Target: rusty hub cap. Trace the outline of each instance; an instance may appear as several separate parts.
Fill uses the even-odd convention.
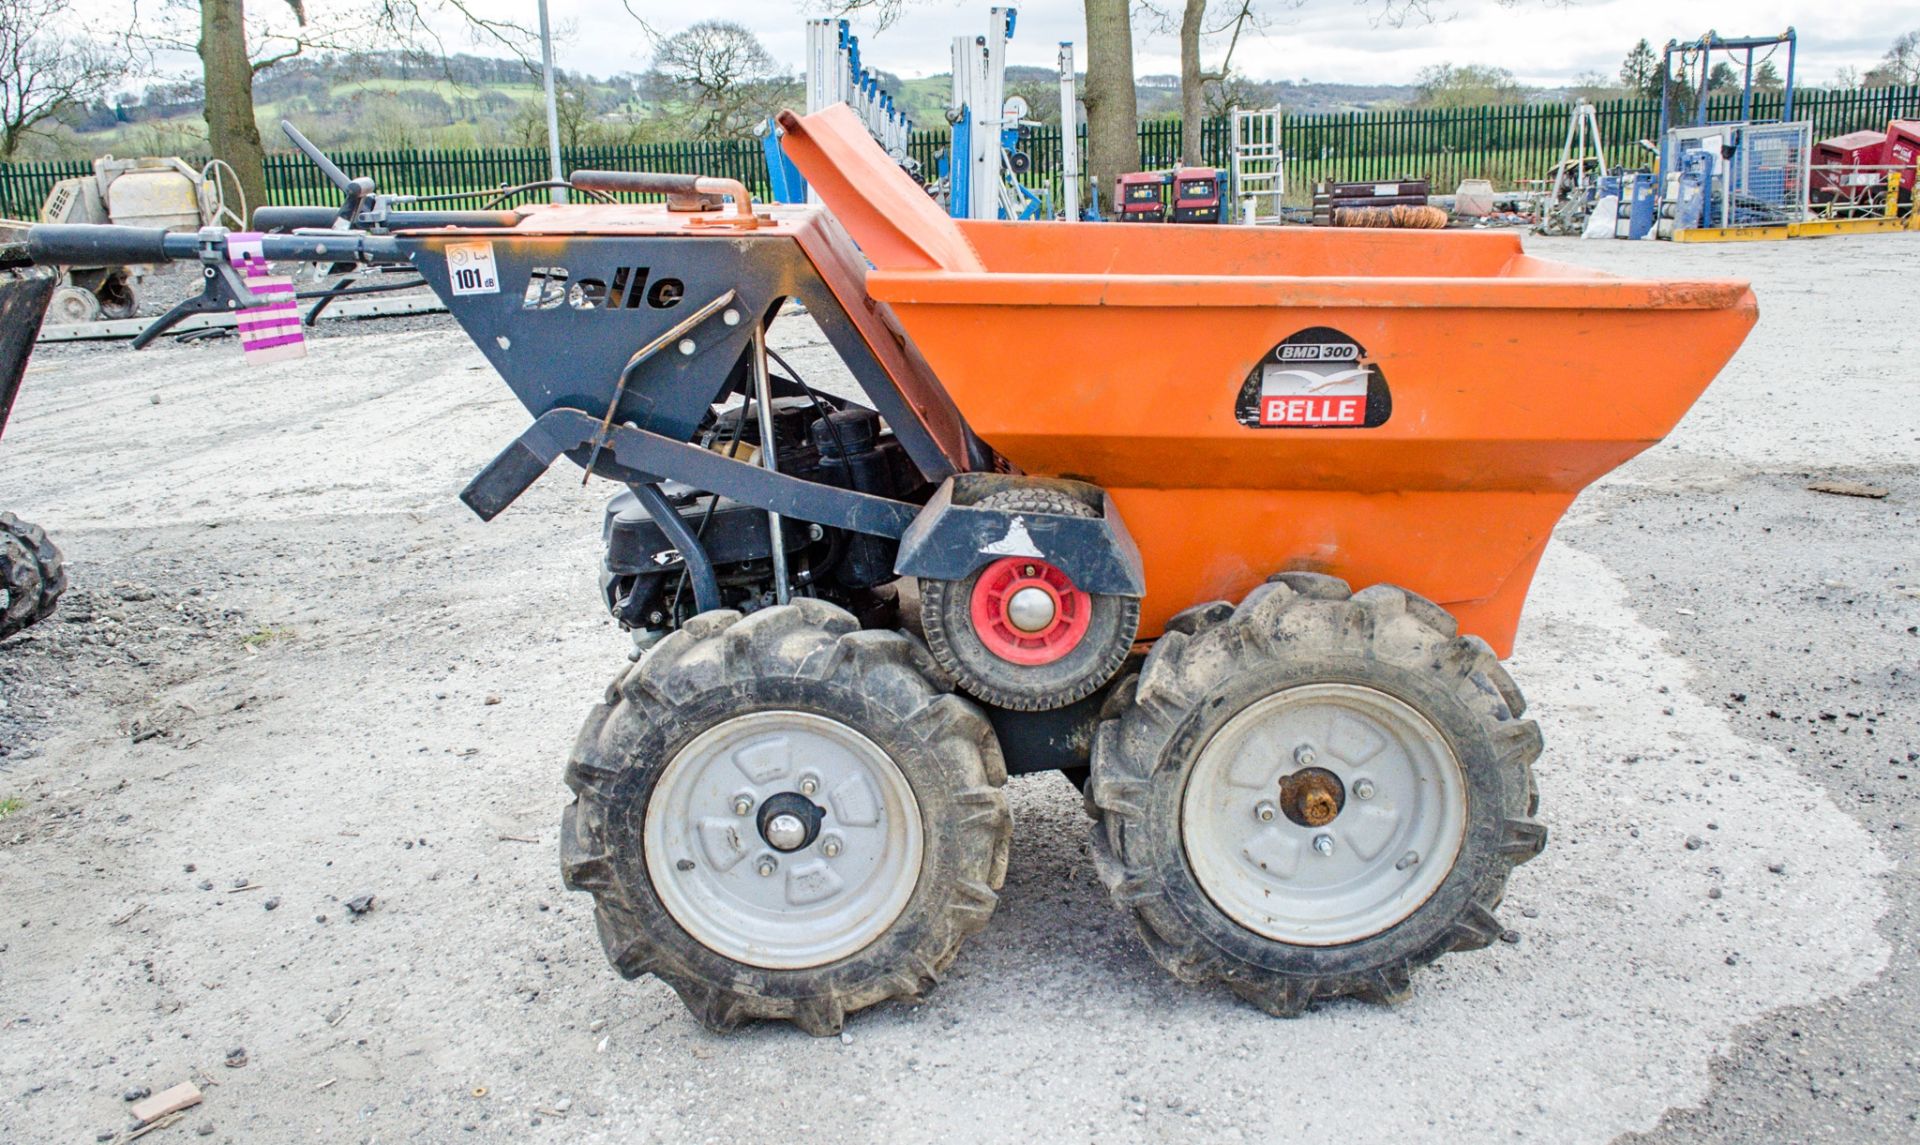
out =
[[[1332,822],[1344,807],[1346,798],[1345,786],[1336,774],[1324,768],[1312,767],[1290,774],[1280,780],[1280,806],[1287,818],[1294,823],[1306,827],[1320,827]]]

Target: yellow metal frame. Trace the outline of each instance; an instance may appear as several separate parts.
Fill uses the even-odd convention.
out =
[[[1905,216],[1853,219],[1828,219],[1776,225],[1705,228],[1693,228],[1673,231],[1672,241],[1688,243],[1758,241],[1911,231],[1920,233],[1920,211],[1910,210]]]
[[[1878,217],[1839,219],[1818,219],[1795,223],[1726,227],[1691,228],[1672,232],[1672,241],[1690,243],[1759,241],[1912,231],[1920,232],[1920,201],[1911,204],[1905,215],[1898,214],[1899,172],[1890,175],[1884,214]]]

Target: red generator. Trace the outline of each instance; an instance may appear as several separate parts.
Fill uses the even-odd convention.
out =
[[[1811,191],[1814,200],[1824,202],[1867,202],[1877,197],[1885,181],[1883,172],[1878,169],[1888,141],[1887,132],[1863,130],[1845,134],[1820,141],[1814,146]]]
[[[1900,173],[1901,200],[1910,201],[1914,198],[1917,169],[1920,169],[1920,120],[1892,120],[1889,125],[1880,163]]]
[[[1132,173],[1119,176],[1116,183],[1117,216],[1120,222],[1165,222],[1168,208],[1166,194],[1169,178],[1163,173]]]
[[[1221,186],[1221,172],[1213,168],[1183,167],[1177,169],[1173,176],[1173,221],[1177,223],[1217,223],[1221,221],[1223,196]]]

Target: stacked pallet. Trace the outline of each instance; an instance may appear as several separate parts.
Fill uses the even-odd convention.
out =
[[[1351,183],[1320,182],[1315,184],[1313,202],[1313,223],[1317,226],[1336,226],[1338,211],[1368,208],[1425,207],[1430,195],[1430,182],[1426,180],[1394,181]]]

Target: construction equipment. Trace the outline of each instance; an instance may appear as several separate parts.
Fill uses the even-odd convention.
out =
[[[1814,146],[1811,191],[1813,198],[1824,206],[1844,205],[1850,207],[1872,202],[1884,193],[1885,177],[1878,168],[1887,149],[1888,134],[1883,131],[1861,130],[1821,140]]]
[[[1791,27],[1778,36],[1722,37],[1712,30],[1691,42],[1669,41],[1662,57],[1659,152],[1663,190],[1658,233],[1661,238],[1679,238],[1687,230],[1716,232],[1730,228],[1752,231],[1772,227],[1775,237],[1787,237],[1787,227],[1811,219],[1814,156],[1812,123],[1792,120],[1798,35]],[[1756,69],[1784,45],[1788,55],[1778,118],[1763,119],[1756,115]],[[1739,106],[1732,118],[1715,118],[1712,106],[1716,52],[1741,64]],[[1677,95],[1690,95],[1692,107],[1683,106]]]
[[[1283,222],[1282,207],[1286,191],[1285,158],[1281,145],[1281,108],[1275,107],[1256,111],[1233,110],[1231,125],[1231,184],[1237,211],[1236,221],[1246,225],[1271,225]]]
[[[1172,221],[1179,223],[1217,223],[1221,222],[1224,197],[1220,171],[1214,168],[1192,167],[1180,167],[1171,173],[1172,196]]]
[[[1051,197],[1026,186],[1019,177],[1031,171],[1031,157],[1020,149],[1030,110],[1024,98],[1005,94],[1006,44],[1013,38],[1017,17],[1016,8],[990,8],[987,34],[978,37],[958,36],[952,40],[952,92],[946,114],[952,129],[946,157],[945,201],[953,218],[1031,220],[1052,218]],[[1062,43],[1061,63],[1071,69],[1071,44]],[[1063,124],[1072,119],[1072,104],[1063,102]],[[1070,74],[1062,85],[1063,101],[1070,95]],[[1077,151],[1070,166],[1077,172]]]
[[[368,181],[340,179],[349,228],[251,236],[39,227],[28,238],[30,261],[54,265],[109,246],[122,261],[197,261],[212,293],[241,306],[264,260],[415,264],[534,418],[461,494],[484,519],[504,511],[561,456],[622,488],[605,515],[605,602],[637,647],[574,745],[561,843],[564,881],[593,896],[604,949],[622,974],[659,976],[713,1029],[774,1017],[826,1035],[855,1009],[924,993],[993,911],[1008,859],[1007,774],[1059,769],[1084,787],[1100,876],[1182,982],[1221,984],[1279,1015],[1333,996],[1402,999],[1416,966],[1494,942],[1507,875],[1545,845],[1531,772],[1542,738],[1501,663],[1551,528],[1581,489],[1667,432],[1746,336],[1757,307],[1745,283],[1623,280],[1526,256],[1513,235],[954,221],[885,154],[853,112],[841,107],[780,116],[784,146],[825,206],[758,209],[731,179],[575,171],[576,188],[670,195],[666,205],[574,205],[392,217]],[[820,393],[766,347],[785,300],[800,300],[864,394],[860,403]],[[308,217],[263,210],[267,229]]]
[[[1432,194],[1430,181],[1422,179],[1369,182],[1345,183],[1323,181],[1314,185],[1312,223],[1317,226],[1339,226],[1341,212],[1378,210],[1389,211],[1393,208],[1425,208]]]
[[[240,225],[245,209],[237,213],[226,208],[217,172],[225,164],[212,163],[199,171],[177,158],[116,159],[109,155],[94,161],[92,175],[61,180],[52,187],[40,211],[39,221],[54,224],[105,224],[185,230],[224,221]],[[148,270],[147,266],[91,265],[65,268],[50,306],[50,319],[64,324],[131,318],[138,310],[137,288]],[[17,224],[6,224],[7,231],[20,229]]]
[[[1791,27],[1777,36],[1723,37],[1711,30],[1691,42],[1669,41],[1663,51],[1661,66],[1661,102],[1659,123],[1660,171],[1666,174],[1676,169],[1679,153],[1671,133],[1675,128],[1729,126],[1761,122],[1791,122],[1796,78],[1797,32]],[[1767,62],[1782,45],[1788,52],[1781,99],[1781,113],[1777,120],[1760,121],[1753,119],[1756,65]],[[1710,101],[1714,89],[1713,68],[1716,51],[1741,62],[1741,99],[1736,119],[1713,120]],[[1676,95],[1692,95],[1692,108],[1679,105]],[[1756,61],[1755,54],[1763,48],[1767,53]],[[1675,68],[1676,56],[1680,62],[1677,74]]]
[[[1058,45],[1057,63],[1059,79],[1062,167],[1061,199],[1063,220],[1072,222],[1081,220],[1080,198],[1081,186],[1081,159],[1079,141],[1079,105],[1076,93],[1076,76],[1072,41],[1061,41]]]
[[[1594,106],[1586,100],[1579,100],[1573,109],[1559,159],[1548,178],[1546,198],[1536,230],[1543,235],[1578,235],[1583,233],[1595,200],[1598,178],[1608,171],[1604,142]]]
[[[806,105],[809,113],[844,102],[866,123],[876,142],[904,169],[918,178],[920,164],[909,154],[914,123],[881,85],[876,74],[863,63],[860,41],[847,19],[819,18],[807,20],[805,81]],[[788,203],[809,201],[805,180],[780,148],[778,125],[769,119],[760,133],[774,201]]]
[[[1117,176],[1114,200],[1116,219],[1121,222],[1165,222],[1168,211],[1167,195],[1169,178],[1166,172],[1135,172]]]

